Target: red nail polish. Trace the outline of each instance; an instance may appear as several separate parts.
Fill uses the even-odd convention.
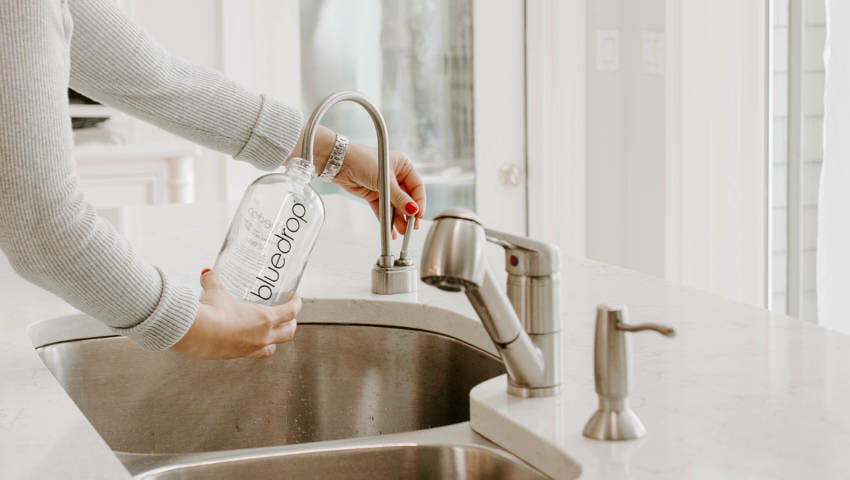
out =
[[[408,215],[412,215],[418,212],[418,207],[416,203],[411,201],[406,204],[405,209],[405,210]]]
[[[201,273],[202,276],[211,271],[211,269],[209,268],[205,268],[207,269],[203,269]]]

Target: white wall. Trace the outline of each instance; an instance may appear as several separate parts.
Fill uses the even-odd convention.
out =
[[[766,209],[765,100],[765,2],[740,2],[736,0],[596,0],[587,2],[587,253],[590,258],[621,265],[760,306],[766,297]],[[599,68],[596,63],[598,31],[619,32],[619,68]]]
[[[767,290],[767,250],[766,55],[766,31],[767,23],[765,1],[713,0],[671,0],[677,2],[680,39],[679,117],[672,119],[681,125],[680,152],[671,152],[671,161],[678,162],[681,182],[680,241],[681,259],[672,261],[668,268],[668,277],[680,279],[682,283],[755,305],[766,306]]]
[[[585,183],[586,161],[586,121],[585,0],[537,0],[526,2],[526,117],[528,177],[528,234],[534,238],[558,244],[564,255],[584,257],[586,234],[586,196]]]
[[[644,72],[642,61],[642,41],[644,32],[665,32],[665,0],[595,0],[587,2],[587,215],[587,254],[590,258],[624,266],[660,276],[664,275],[665,230],[664,197],[665,84],[663,75]],[[610,65],[598,65],[597,38],[600,32],[616,31],[619,36],[619,66],[612,70]]]
[[[847,290],[850,283],[850,224],[847,220],[848,192],[850,176],[850,144],[847,131],[850,126],[850,47],[850,4],[844,1],[827,0],[827,20],[828,28],[825,99],[825,117],[823,142],[824,152],[823,176],[820,187],[819,208],[820,234],[817,243],[818,252],[817,265],[819,324],[850,335],[850,322],[847,315],[846,302]]]

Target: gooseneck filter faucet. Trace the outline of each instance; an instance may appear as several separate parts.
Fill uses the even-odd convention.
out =
[[[379,215],[381,234],[380,239],[381,251],[372,274],[372,292],[378,294],[410,293],[416,290],[416,265],[406,255],[406,248],[397,260],[390,250],[394,212],[390,199],[390,179],[389,146],[387,128],[383,117],[378,108],[363,95],[353,91],[340,91],[327,96],[315,109],[307,121],[302,141],[302,156],[312,163],[314,159],[314,146],[316,131],[322,118],[332,106],[345,101],[356,103],[365,109],[372,120],[376,130],[377,140],[379,175],[378,191],[379,195]],[[410,218],[404,241],[405,247],[413,230]]]

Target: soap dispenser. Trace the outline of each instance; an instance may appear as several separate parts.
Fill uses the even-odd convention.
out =
[[[270,305],[285,303],[296,290],[325,218],[325,208],[320,196],[310,184],[316,173],[313,163],[301,158],[291,158],[282,172],[261,176],[248,187],[238,207],[215,263],[214,270],[219,274],[226,289],[235,296],[246,301]]]
[[[628,397],[632,383],[632,359],[631,332],[654,331],[668,337],[674,337],[676,333],[674,329],[668,326],[651,323],[633,325],[628,322],[628,314],[625,306],[612,306],[602,305],[597,308],[594,356],[594,369],[595,385],[599,401],[599,407],[587,423],[582,434],[588,438],[607,441],[632,440],[642,437],[646,432],[644,425],[629,405]]]

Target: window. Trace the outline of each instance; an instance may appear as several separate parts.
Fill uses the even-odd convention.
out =
[[[302,110],[309,113],[328,93],[344,89],[357,89],[378,104],[387,122],[391,148],[408,154],[426,178],[429,205],[427,211],[432,215],[449,206],[474,207],[474,94],[473,89],[472,0],[437,0],[424,2],[417,0],[367,0],[355,2],[344,0],[299,0],[300,23]],[[363,143],[375,145],[375,132],[364,111],[353,105],[341,105],[328,112],[323,123],[330,128]],[[331,185],[322,185],[326,189],[336,189]]]
[[[773,86],[772,209],[772,282],[771,309],[817,323],[816,261],[818,217],[818,191],[823,158],[824,70],[825,0],[774,0],[773,32]],[[789,37],[789,31],[797,25],[802,35]],[[789,159],[789,147],[797,152],[797,159]]]

